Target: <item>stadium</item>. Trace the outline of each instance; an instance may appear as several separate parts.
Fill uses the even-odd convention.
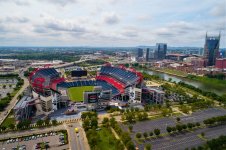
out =
[[[72,102],[76,103],[78,102],[82,102],[86,104],[88,109],[94,109],[107,106],[111,100],[121,100],[135,102],[141,102],[141,89],[140,89],[143,78],[141,73],[132,68],[127,68],[122,65],[117,66],[113,66],[110,64],[104,64],[100,69],[94,79],[84,78],[84,74],[88,74],[81,70],[72,73],[77,78],[72,80],[74,81],[69,81],[61,76],[61,75],[56,69],[52,68],[39,68],[35,70],[30,74],[29,78],[30,84],[32,88],[34,98],[39,98],[42,109],[45,112],[51,112],[61,108],[67,105]],[[79,78],[79,74],[83,76],[83,78]]]
[[[14,109],[16,118],[25,119],[41,116],[60,116],[63,114],[68,115],[88,110],[103,110],[110,106],[117,107],[121,109],[127,106],[143,105],[152,103],[163,104],[164,100],[164,92],[159,89],[155,89],[146,85],[146,82],[143,82],[143,75],[139,72],[132,68],[127,68],[122,65],[114,66],[108,63],[99,68],[95,76],[89,76],[86,70],[79,69],[75,71],[71,71],[71,76],[65,76],[65,72],[56,70],[55,68],[44,67],[35,69],[28,77],[32,93],[30,97],[22,98],[20,102],[18,102]]]

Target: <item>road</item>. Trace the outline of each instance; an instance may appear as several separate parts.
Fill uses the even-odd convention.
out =
[[[81,123],[75,122],[77,123],[72,123],[65,125],[66,128],[68,132],[69,141],[70,149],[73,150],[88,150],[90,149],[88,145],[88,142],[86,138],[85,133],[80,124]],[[75,133],[75,128],[78,128],[79,130],[79,132],[77,133]]]
[[[28,135],[35,134],[43,133],[52,131],[65,130],[65,129],[64,125],[59,125],[55,127],[51,126],[53,127],[42,128],[38,128],[30,130],[16,131],[4,133],[0,134],[0,140],[3,139],[16,137]]]
[[[24,80],[24,84],[14,97],[12,99],[9,104],[4,110],[4,112],[3,110],[0,114],[1,121],[0,119],[0,124],[2,124],[2,123],[6,118],[9,114],[12,109],[13,109],[16,104],[18,100],[18,96],[22,93],[23,93],[24,90],[29,86],[29,82],[27,78],[25,77],[24,77],[23,73],[25,72],[22,72],[18,75]]]

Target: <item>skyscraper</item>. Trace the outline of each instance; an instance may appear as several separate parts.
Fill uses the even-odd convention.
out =
[[[155,55],[156,59],[160,60],[165,59],[166,55],[167,48],[167,44],[165,43],[157,43],[156,46]]]
[[[146,61],[149,61],[150,55],[150,49],[148,47],[146,50]]]
[[[204,57],[207,63],[207,66],[211,66],[215,65],[216,61],[216,59],[219,55],[219,51],[220,37],[220,33],[219,36],[207,36],[207,32],[206,34],[204,49]]]
[[[137,57],[139,58],[143,57],[143,49],[139,48],[138,47]]]

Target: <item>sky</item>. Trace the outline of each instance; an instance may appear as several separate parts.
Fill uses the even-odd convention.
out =
[[[123,46],[154,45],[157,43],[166,43],[170,46],[191,46],[204,47],[206,31],[209,35],[218,35],[221,31],[221,37],[220,48],[226,47],[226,0],[0,0],[0,46],[104,46],[114,47]]]

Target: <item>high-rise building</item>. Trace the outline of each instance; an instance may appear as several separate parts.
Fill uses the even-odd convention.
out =
[[[166,55],[167,48],[167,44],[165,43],[157,43],[156,45],[155,54],[155,58],[159,60],[165,59]]]
[[[214,66],[216,62],[216,59],[219,55],[219,51],[220,37],[220,33],[219,36],[207,36],[207,33],[206,35],[204,49],[204,57],[206,61],[208,67],[209,66]]]
[[[146,61],[149,61],[150,57],[150,49],[148,47],[146,50]]]
[[[138,47],[137,56],[139,58],[143,57],[143,49],[139,48]]]

